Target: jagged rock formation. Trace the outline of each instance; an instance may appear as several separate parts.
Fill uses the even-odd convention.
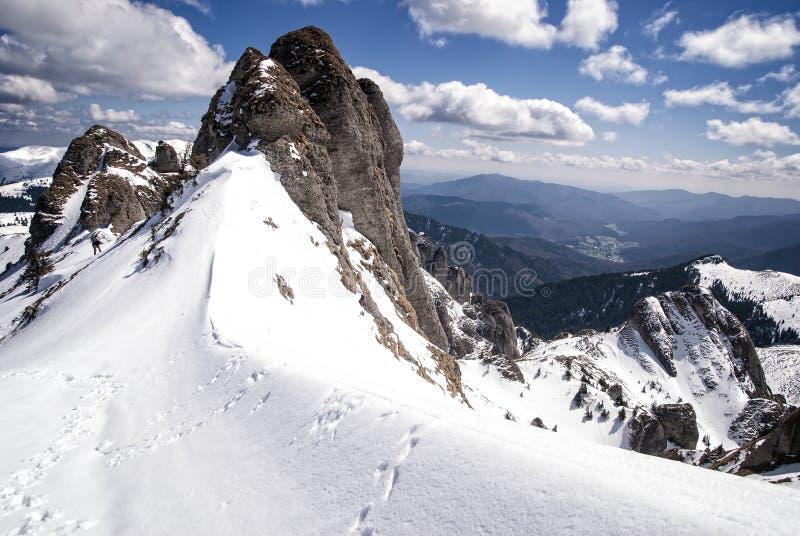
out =
[[[282,64],[295,80],[302,94],[330,133],[326,144],[338,193],[338,207],[352,213],[356,228],[374,243],[387,263],[398,275],[416,315],[420,327],[430,340],[441,347],[447,347],[447,339],[420,271],[412,245],[409,241],[399,195],[399,166],[402,159],[402,141],[380,90],[369,81],[357,81],[328,35],[318,28],[308,27],[282,36],[271,46],[270,57]]]
[[[297,85],[281,65],[251,47],[246,50],[237,62],[226,85],[219,89],[211,101],[209,109],[202,119],[202,125],[192,149],[192,159],[196,167],[204,167],[233,143],[240,148],[257,149],[266,155],[273,170],[281,176],[281,183],[304,214],[321,227],[329,242],[336,250],[342,266],[343,282],[347,288],[354,289],[354,283],[347,280],[352,270],[346,257],[342,252],[341,224],[338,212],[336,186],[326,146],[330,136],[325,126],[301,96]]]
[[[472,283],[472,277],[462,266],[449,266],[446,249],[436,245],[424,234],[418,235],[412,231],[408,231],[411,241],[417,245],[416,251],[420,260],[422,267],[432,275],[445,287],[452,297],[460,303],[468,303],[473,292]]]
[[[163,141],[159,141],[156,147],[155,156],[153,167],[158,173],[177,173],[181,171],[181,161],[175,149],[169,144]]]
[[[82,136],[73,140],[56,170],[51,187],[40,196],[30,228],[31,236],[29,248],[54,249],[78,229],[91,231],[106,226],[117,235],[125,233],[135,223],[151,216],[162,207],[169,192],[175,187],[177,178],[161,175],[152,169],[136,147],[121,135],[103,126],[94,125]],[[53,234],[60,228],[59,234]]]
[[[729,436],[741,444],[751,441],[763,435],[774,428],[781,420],[787,409],[785,405],[771,400],[756,398],[747,401],[743,409],[732,423],[729,429]]]
[[[654,415],[663,428],[666,439],[676,444],[685,449],[692,449],[696,448],[699,436],[695,410],[691,404],[687,403],[680,404],[666,404],[658,405],[653,408]]]
[[[750,397],[771,398],[772,393],[767,383],[754,345],[745,327],[735,316],[717,302],[709,290],[695,285],[688,285],[680,292],[668,292],[655,297],[647,297],[636,303],[629,323],[640,335],[653,352],[660,363],[670,376],[676,376],[677,372],[673,357],[684,326],[690,325],[704,330],[714,345],[728,355],[738,381]],[[701,359],[701,349],[691,347],[687,342],[685,350],[691,359]],[[707,376],[702,379],[710,389],[719,381],[711,370]]]
[[[800,462],[800,409],[795,409],[783,418],[772,431],[763,438],[754,442],[745,449],[747,453],[738,470],[739,474],[745,474],[767,470],[783,464]]]
[[[482,295],[472,293],[472,278],[461,266],[449,266],[447,252],[441,247],[436,246],[426,235],[409,231],[410,240],[417,245],[417,255],[420,264],[444,289],[446,293],[432,289],[437,313],[446,335],[451,352],[458,357],[479,357],[485,361],[493,363],[505,377],[514,381],[524,381],[524,376],[515,362],[521,356],[517,332],[506,303],[493,300],[484,300]]]

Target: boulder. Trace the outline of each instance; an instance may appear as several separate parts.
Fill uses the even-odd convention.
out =
[[[177,173],[181,171],[181,161],[175,149],[169,144],[163,141],[159,141],[156,148],[155,157],[153,164],[153,169],[160,173]]]
[[[682,403],[680,404],[666,404],[658,405],[653,408],[653,413],[663,428],[666,439],[676,444],[685,449],[695,449],[699,438],[699,434],[695,411],[692,405],[688,403]]]
[[[655,455],[663,451],[667,448],[667,440],[664,429],[659,421],[652,415],[645,411],[637,411],[628,423],[628,438],[629,448],[633,451],[651,455]]]

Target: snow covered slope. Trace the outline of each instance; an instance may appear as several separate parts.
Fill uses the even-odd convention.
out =
[[[8,184],[36,178],[52,177],[56,167],[67,147],[31,146],[26,146],[15,150],[0,153],[0,185]]]
[[[688,268],[695,273],[698,284],[709,288],[719,284],[733,300],[748,300],[761,305],[765,314],[775,322],[780,330],[791,329],[800,334],[800,277],[785,273],[768,270],[762,271],[745,270],[734,268],[720,256],[712,256],[697,261]]]
[[[13,286],[17,273],[2,279],[0,367],[0,516],[0,533],[13,534],[86,532],[94,534],[234,533],[297,534],[545,533],[552,534],[640,533],[793,534],[799,521],[797,492],[575,440],[569,437],[476,412],[452,395],[427,341],[404,323],[364,256],[369,247],[351,226],[343,225],[349,256],[392,329],[388,334],[362,306],[360,296],[340,288],[337,258],[327,249],[324,236],[291,201],[260,153],[225,153],[173,202],[174,210],[111,242],[101,255],[93,258],[84,233],[70,238],[53,258],[55,269],[32,295]]]
[[[759,349],[759,354],[768,382],[774,391],[783,394],[789,404],[800,406],[800,345],[780,345]]]

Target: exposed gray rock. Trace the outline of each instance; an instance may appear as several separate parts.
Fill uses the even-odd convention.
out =
[[[164,206],[165,199],[177,184],[177,178],[163,176],[148,168],[147,163],[137,148],[121,135],[108,128],[95,125],[82,136],[73,140],[56,170],[51,187],[40,197],[31,225],[31,238],[30,247],[40,248],[63,221],[64,209],[67,200],[77,193],[82,185],[86,185],[86,193],[81,201],[81,209],[78,223],[81,229],[90,231],[107,226],[116,234],[124,234],[135,223],[153,215]],[[70,233],[78,232],[79,228],[73,228]],[[58,247],[57,243],[47,247]]]
[[[156,147],[155,158],[153,165],[153,169],[160,173],[177,173],[181,171],[181,162],[177,153],[171,145],[163,141],[159,141]]]
[[[653,408],[653,413],[663,428],[666,438],[676,444],[685,449],[695,449],[699,438],[699,434],[695,411],[692,405],[688,403],[680,404],[666,404],[658,405]]]
[[[629,446],[631,450],[642,453],[651,455],[655,455],[663,451],[667,448],[667,440],[662,426],[656,418],[645,411],[637,411],[628,423],[628,434]]]
[[[251,147],[264,153],[288,194],[308,218],[318,224],[338,256],[345,286],[353,291],[355,282],[348,280],[352,269],[343,248],[337,202],[337,192],[332,169],[326,146],[330,136],[325,126],[300,94],[299,89],[292,78],[279,63],[269,59],[252,46],[246,50],[237,62],[226,85],[219,89],[212,99],[208,112],[203,116],[201,128],[192,150],[192,157],[197,167],[203,167],[212,161],[233,142],[239,147]]]
[[[731,313],[717,302],[709,290],[695,285],[688,285],[679,292],[668,292],[655,297],[647,297],[637,302],[628,324],[638,331],[644,341],[651,349],[659,362],[671,377],[677,375],[674,358],[678,338],[687,326],[701,326],[705,331],[702,336],[708,343],[716,346],[729,357],[735,375],[740,385],[750,397],[773,398],[754,345],[744,325]],[[707,388],[714,389],[720,380],[710,369],[701,379]],[[700,359],[701,355],[688,355],[689,359]]]
[[[623,389],[621,385],[617,383],[610,385],[606,391],[609,396],[612,400],[616,402],[620,401],[623,395]]]
[[[431,297],[424,282],[414,249],[409,239],[399,197],[399,166],[402,159],[401,140],[379,88],[365,81],[358,83],[328,35],[318,28],[308,27],[282,36],[272,45],[270,56],[282,64],[295,80],[302,94],[331,133],[326,143],[338,192],[339,207],[352,213],[355,227],[374,243],[389,266],[398,274],[422,330],[435,345],[445,348],[448,342]]]
[[[783,464],[800,462],[800,409],[795,408],[778,423],[773,430],[762,439],[755,441],[747,450],[747,454],[739,469],[739,474],[746,474],[750,472],[760,472]]]
[[[786,407],[779,403],[768,399],[756,398],[748,400],[741,412],[731,424],[729,431],[729,436],[741,445],[763,435],[773,429],[780,421],[786,411]]]
[[[522,356],[534,349],[541,341],[535,337],[532,333],[522,326],[516,326],[515,330],[517,341],[517,346],[519,355]]]
[[[653,351],[658,360],[670,376],[676,376],[677,372],[673,360],[673,340],[674,332],[657,298],[647,297],[636,302],[629,322],[634,329],[638,331],[644,341]]]

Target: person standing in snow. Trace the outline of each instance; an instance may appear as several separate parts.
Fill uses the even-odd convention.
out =
[[[91,242],[93,249],[93,255],[97,255],[98,252],[102,253],[101,246],[101,242],[98,234],[93,234],[91,237]]]

